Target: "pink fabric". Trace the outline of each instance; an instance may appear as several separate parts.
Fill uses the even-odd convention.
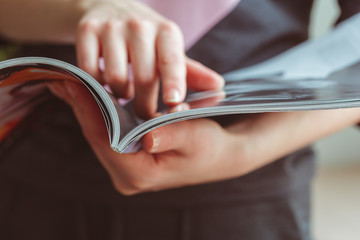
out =
[[[185,40],[185,49],[189,49],[197,41],[209,30],[232,10],[241,0],[137,0],[146,4],[167,18],[177,23],[183,32]]]

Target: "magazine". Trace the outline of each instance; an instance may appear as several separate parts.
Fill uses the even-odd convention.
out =
[[[224,75],[226,83],[223,89],[218,90],[188,93],[183,105],[186,110],[176,112],[172,112],[165,108],[159,110],[164,114],[158,117],[144,121],[138,118],[134,113],[130,102],[124,104],[119,101],[92,77],[80,69],[70,64],[58,60],[39,57],[26,57],[7,60],[0,63],[0,126],[13,118],[25,115],[37,104],[44,100],[41,93],[46,90],[46,81],[53,80],[62,80],[79,81],[87,87],[98,104],[103,115],[108,131],[111,147],[117,152],[135,152],[139,146],[138,142],[144,134],[158,127],[184,120],[222,115],[288,111],[311,110],[360,107],[360,29],[360,15],[358,14],[338,26],[332,31],[323,37],[305,42],[275,57],[257,65],[231,72]]]

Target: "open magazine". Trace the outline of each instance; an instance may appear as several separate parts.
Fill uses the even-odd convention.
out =
[[[111,146],[117,152],[132,152],[137,150],[138,142],[143,135],[160,126],[189,119],[234,114],[285,111],[310,110],[360,107],[360,28],[360,14],[355,16],[339,25],[335,30],[320,38],[303,43],[269,60],[251,67],[234,71],[224,75],[226,82],[223,90],[188,93],[183,105],[186,110],[171,113],[168,109],[160,109],[165,114],[151,120],[143,121],[136,117],[132,110],[131,102],[123,105],[92,77],[80,69],[70,64],[49,58],[31,57],[12,59],[0,63],[0,126],[10,120],[27,114],[35,105],[44,100],[41,93],[46,89],[45,82],[51,80],[62,80],[80,81],[88,88],[97,102],[103,114],[109,135]]]

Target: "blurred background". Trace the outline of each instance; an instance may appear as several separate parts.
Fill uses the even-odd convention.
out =
[[[314,240],[356,240],[360,239],[360,222],[359,218],[360,214],[360,126],[358,127],[351,127],[317,142],[315,146],[319,159],[318,164],[318,172],[316,176],[313,188],[313,232]],[[315,38],[321,36],[329,30],[336,19],[339,13],[336,0],[316,0],[314,10],[312,14],[312,24],[310,28],[311,37]]]

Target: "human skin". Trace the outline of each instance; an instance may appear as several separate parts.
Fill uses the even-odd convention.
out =
[[[184,45],[182,33],[177,25],[146,6],[134,0],[38,0],[31,1],[19,0],[7,1],[0,0],[0,35],[9,39],[22,42],[53,43],[68,43],[76,45],[78,65],[101,83],[109,85],[116,96],[124,98],[134,98],[134,105],[136,113],[143,118],[149,118],[156,113],[160,77],[162,82],[162,97],[165,104],[173,106],[182,102],[185,96],[187,87],[196,90],[205,90],[221,88],[223,81],[221,76],[197,62],[186,57],[184,53]],[[129,81],[129,63],[131,64],[134,81]],[[104,60],[105,70],[101,69],[99,65],[100,57]]]
[[[54,94],[63,99],[71,106],[80,123],[84,134],[98,158],[108,172],[116,189],[127,196],[139,193],[219,181],[234,178],[244,175],[270,163],[321,138],[338,131],[360,121],[360,108],[313,111],[307,111],[257,114],[224,128],[214,121],[207,119],[200,119],[185,121],[161,127],[145,135],[142,140],[143,148],[139,152],[127,154],[120,154],[113,151],[110,146],[103,118],[95,102],[91,98],[85,88],[78,84],[69,82],[63,83],[59,82],[50,86]]]
[[[109,141],[103,118],[96,104],[84,87],[76,83],[66,82],[48,84],[53,93],[67,102],[72,108],[92,149],[109,174],[116,189],[120,192],[127,195],[224,180],[244,175],[274,161],[279,158],[343,128],[360,121],[360,109],[356,108],[352,109],[300,112],[271,113],[257,114],[224,128],[212,120],[204,119],[185,121],[162,127],[147,134],[143,139],[143,149],[136,153],[126,154],[119,154],[110,149]],[[217,89],[223,82],[217,74],[198,63],[185,57],[183,50],[183,43],[177,26],[145,7],[133,1],[121,0],[96,1],[36,0],[32,1],[16,0],[8,1],[0,0],[0,34],[10,39],[28,42],[56,42],[76,44],[79,66],[104,83],[108,83],[117,94],[123,97],[135,96],[135,107],[139,115],[147,119],[155,114],[158,86],[157,78],[161,77],[164,86],[163,99],[170,107],[181,102],[185,94],[186,86],[195,90]],[[133,65],[135,79],[133,84],[126,79],[128,61]],[[104,57],[106,67],[104,72],[100,71],[97,63],[100,56]],[[137,49],[147,52],[145,59],[140,59]],[[173,89],[178,90],[180,97],[170,96]],[[109,17],[104,17],[103,12],[110,12]],[[144,35],[153,36],[148,39],[144,42]],[[113,52],[120,56],[110,56]],[[171,39],[171,44],[166,40]]]

